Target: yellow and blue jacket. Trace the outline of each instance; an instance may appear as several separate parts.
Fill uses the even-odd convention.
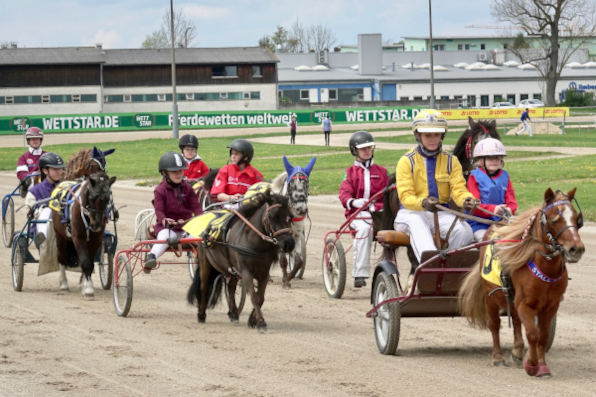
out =
[[[410,210],[423,210],[422,201],[429,196],[437,197],[440,204],[448,204],[451,197],[460,208],[467,197],[475,198],[467,189],[461,166],[457,158],[443,151],[433,158],[427,158],[426,165],[418,146],[405,154],[399,161],[396,168],[397,188],[400,202],[403,207]]]

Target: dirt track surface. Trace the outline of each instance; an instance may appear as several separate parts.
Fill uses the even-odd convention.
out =
[[[559,313],[555,343],[547,358],[554,377],[548,380],[533,379],[512,365],[496,368],[490,364],[491,338],[489,332],[470,329],[464,319],[402,319],[400,343],[396,357],[378,354],[371,320],[364,315],[370,308],[370,286],[357,290],[351,287],[351,276],[342,300],[330,300],[323,288],[320,268],[324,233],[338,227],[343,221],[343,212],[334,196],[311,197],[310,208],[313,225],[308,247],[308,261],[304,280],[294,280],[292,291],[281,290],[279,268],[272,269],[273,281],[268,287],[263,311],[270,330],[264,335],[245,326],[251,303],[244,308],[239,326],[230,325],[223,305],[209,312],[206,324],[197,324],[196,309],[187,305],[185,297],[190,281],[186,264],[165,266],[149,275],[142,274],[134,279],[134,295],[129,316],[121,319],[114,313],[111,292],[101,290],[98,277],[94,274],[95,301],[84,301],[77,285],[78,275],[69,272],[70,293],[60,293],[57,273],[37,277],[37,265],[26,265],[23,291],[18,293],[12,290],[9,249],[0,248],[0,302],[0,396],[80,396],[99,395],[122,396],[389,396],[428,396],[443,395],[474,396],[531,395],[583,396],[594,395],[596,388],[596,320],[594,314],[596,296],[593,285],[595,277],[596,225],[590,223],[580,232],[588,250],[582,261],[569,267],[571,281]],[[132,246],[134,216],[141,210],[150,206],[151,189],[119,187],[114,188],[116,205],[126,205],[118,225],[119,249]],[[501,336],[507,356],[512,346],[512,334],[504,321]],[[13,177],[0,174],[0,191],[4,193],[15,186]],[[400,269],[406,273],[408,266],[401,255]],[[351,252],[348,256],[348,276],[351,272]]]

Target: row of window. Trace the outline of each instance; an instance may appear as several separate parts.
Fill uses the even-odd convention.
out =
[[[237,66],[213,66],[212,69],[212,78],[233,78],[238,77],[238,70]],[[252,77],[258,78],[262,77],[261,66],[253,65],[252,68]]]
[[[468,51],[472,48],[470,44],[458,44],[458,50],[464,50]],[[434,52],[435,51],[445,51],[445,46],[444,44],[440,44],[438,45],[433,45]],[[480,50],[485,50],[486,48],[486,44],[480,44]]]
[[[208,101],[231,100],[256,100],[260,99],[260,92],[230,92],[226,93],[187,93],[177,94],[177,101]],[[135,102],[158,102],[173,101],[173,94],[124,94],[122,95],[108,95],[104,96],[104,103]]]
[[[20,104],[43,103],[48,103],[91,102],[97,102],[97,94],[74,94],[72,95],[40,95],[18,96],[0,96],[0,105],[5,104]]]
[[[62,103],[97,102],[97,94],[76,94],[74,95],[44,95],[22,96],[0,96],[0,105],[7,104],[24,104],[47,103]],[[189,93],[177,94],[177,101],[194,101],[241,100],[256,100],[260,99],[260,92],[230,92],[228,93]],[[141,102],[153,102],[172,101],[173,94],[123,94],[121,95],[104,95],[104,103]]]
[[[330,101],[351,102],[364,100],[363,88],[346,88],[344,89],[340,88],[338,89],[328,89],[328,100]],[[288,98],[293,103],[304,101],[310,101],[310,89],[303,89],[299,90],[278,90],[278,96]],[[318,101],[318,97],[314,99]]]
[[[509,102],[514,105],[517,105],[515,95],[510,95],[504,96],[495,94],[494,97],[493,103],[502,102]],[[480,107],[486,107],[490,106],[490,95],[480,95],[480,99],[479,104]],[[467,103],[469,107],[476,107],[477,103],[477,99],[476,95],[468,95],[467,99]],[[529,99],[529,94],[520,94],[520,101],[524,100]],[[534,94],[533,97],[535,99],[541,100],[541,94]],[[466,101],[460,96],[455,96],[455,99],[459,101]],[[448,100],[450,96],[441,96],[441,100]],[[423,97],[413,97],[414,100],[423,100]]]

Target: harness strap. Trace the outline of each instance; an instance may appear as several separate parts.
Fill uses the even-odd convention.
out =
[[[306,220],[306,215],[303,216],[299,218],[294,218],[293,217],[292,222],[296,222],[303,221],[305,218]]]

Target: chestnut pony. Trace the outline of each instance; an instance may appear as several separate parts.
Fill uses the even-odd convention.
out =
[[[514,346],[511,357],[514,363],[521,364],[523,359],[524,343],[521,332],[521,324],[525,327],[529,347],[523,366],[529,376],[547,377],[551,376],[545,357],[552,319],[556,314],[568,283],[568,270],[566,264],[578,262],[586,250],[578,232],[583,224],[583,214],[575,210],[573,202],[580,208],[575,198],[576,188],[566,194],[559,191],[553,192],[550,188],[545,191],[543,207],[529,210],[514,218],[508,226],[498,228],[491,225],[484,239],[522,240],[518,242],[494,244],[494,256],[487,252],[489,245],[481,247],[479,264],[466,276],[459,293],[460,310],[472,326],[482,329],[490,329],[493,337],[492,361],[496,367],[505,363],[499,340],[500,310],[509,307],[514,328]],[[497,266],[500,261],[502,286],[487,281],[481,274],[488,275],[492,266]]]

